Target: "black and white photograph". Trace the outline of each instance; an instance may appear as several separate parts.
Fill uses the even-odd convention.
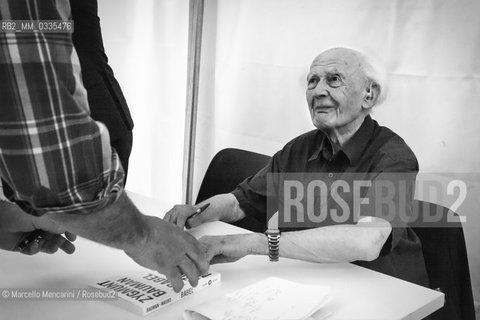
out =
[[[28,320],[103,319],[215,320],[480,320],[480,76],[480,0],[0,0],[0,319]]]

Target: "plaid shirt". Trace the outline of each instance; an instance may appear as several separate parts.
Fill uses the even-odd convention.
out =
[[[115,201],[123,187],[124,174],[117,155],[110,147],[108,130],[102,123],[91,120],[86,91],[81,82],[79,61],[71,41],[71,33],[57,33],[29,32],[25,33],[0,33],[0,174],[6,185],[12,192],[10,199],[22,207],[26,212],[36,215],[52,212],[79,214],[92,212],[105,207]],[[69,0],[0,0],[0,20],[68,20],[70,16]]]

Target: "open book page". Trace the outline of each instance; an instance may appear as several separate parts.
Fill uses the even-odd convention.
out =
[[[306,320],[313,314],[324,306],[329,300],[328,294],[329,290],[327,287],[305,285],[273,277],[271,277],[229,294],[214,301],[208,302],[185,310],[184,315],[184,320]],[[325,314],[319,317],[316,315],[315,319],[321,319],[329,315]]]

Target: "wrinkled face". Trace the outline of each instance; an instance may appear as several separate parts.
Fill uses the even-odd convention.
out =
[[[367,82],[359,67],[361,63],[360,59],[357,55],[346,49],[331,49],[317,56],[312,63],[307,79],[306,97],[313,124],[319,129],[328,130],[340,130],[357,118],[364,116],[362,105],[367,87]]]

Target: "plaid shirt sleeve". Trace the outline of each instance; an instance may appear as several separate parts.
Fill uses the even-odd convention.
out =
[[[117,199],[123,187],[124,174],[116,152],[110,147],[109,134],[105,126],[90,117],[86,91],[81,82],[79,61],[71,41],[71,34],[34,32],[22,33],[5,33],[0,33],[0,175],[12,192],[10,199],[19,205],[27,212],[38,216],[48,212],[87,214],[107,206]],[[70,16],[69,0],[0,0],[0,20],[68,20]]]

